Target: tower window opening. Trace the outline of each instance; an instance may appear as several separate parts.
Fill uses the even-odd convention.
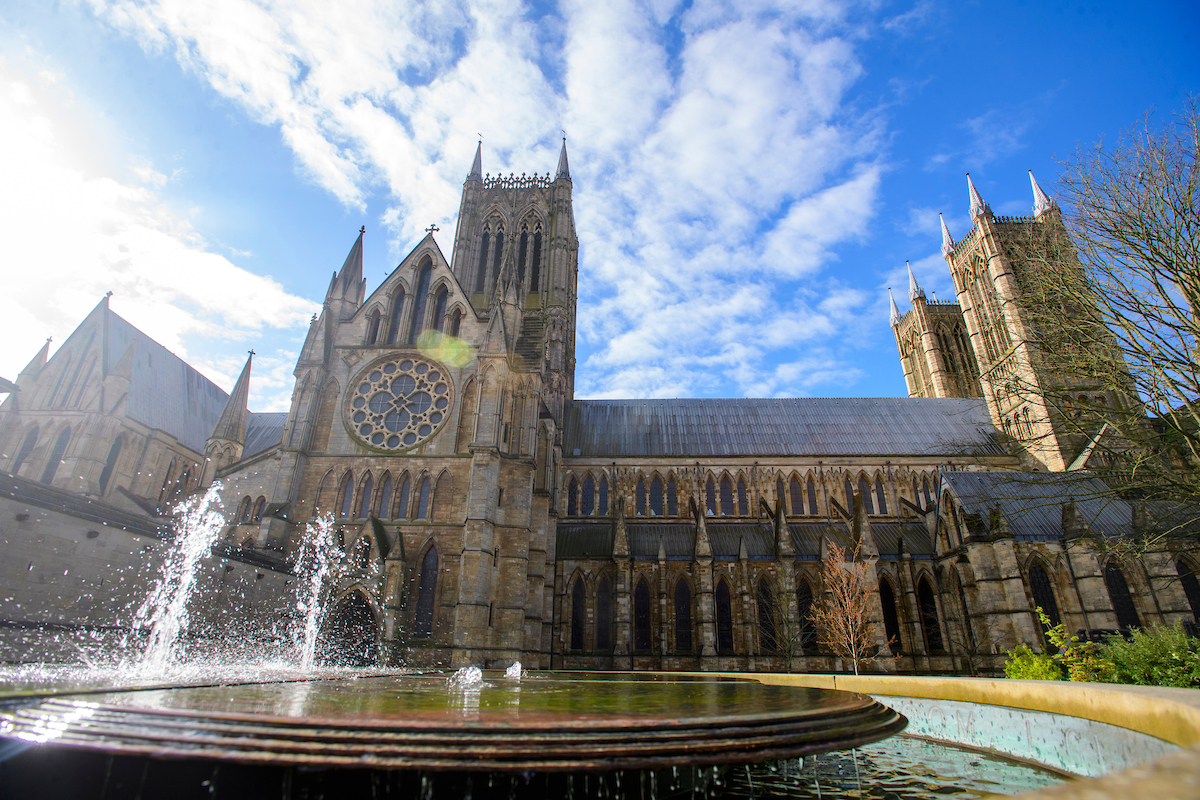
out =
[[[487,260],[490,238],[489,230],[485,229],[481,238],[481,245],[474,289],[475,293],[480,294],[485,291],[485,281]]]
[[[493,286],[497,285],[499,281],[499,276],[504,247],[504,232],[503,227],[497,227],[493,252],[492,277],[492,282]]]
[[[527,229],[523,227],[519,240],[518,254],[517,275],[517,282],[519,286],[524,284],[529,235]]]
[[[530,291],[535,292],[539,290],[540,267],[542,240],[542,234],[540,228],[534,231],[533,242],[533,249],[531,263]]]

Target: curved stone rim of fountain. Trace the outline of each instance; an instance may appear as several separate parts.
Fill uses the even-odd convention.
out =
[[[489,673],[479,690],[445,691],[446,673],[423,673],[343,679],[248,683],[156,689],[124,688],[105,693],[74,694],[69,691],[12,699],[0,713],[0,734],[29,741],[159,758],[207,759],[294,766],[486,771],[587,771],[716,765],[795,757],[854,747],[898,734],[906,725],[905,718],[866,695],[825,689],[773,686],[745,677],[694,676],[663,673],[533,673],[520,683]],[[281,702],[296,702],[296,713],[279,712]],[[255,702],[277,713],[257,713]]]

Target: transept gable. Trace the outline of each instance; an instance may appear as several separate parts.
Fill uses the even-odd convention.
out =
[[[448,303],[456,303],[465,310],[471,307],[467,299],[468,295],[450,268],[449,263],[430,231],[369,296],[362,303],[352,319],[358,319],[374,311],[386,313],[392,297],[402,288],[407,296],[411,296],[417,284],[417,271],[426,257],[430,259],[432,266],[430,293],[435,292],[440,285],[446,286],[449,294]]]

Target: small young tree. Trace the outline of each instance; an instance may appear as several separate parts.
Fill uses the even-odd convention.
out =
[[[876,653],[876,626],[870,619],[871,600],[878,590],[867,577],[867,565],[859,560],[859,548],[845,549],[831,543],[822,566],[825,593],[820,602],[815,604],[809,615],[817,629],[820,643],[843,660],[851,663],[855,674],[859,675],[860,665],[873,661]]]

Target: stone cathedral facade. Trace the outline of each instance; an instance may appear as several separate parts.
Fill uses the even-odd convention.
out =
[[[1056,433],[1047,407],[1004,394],[1006,374],[1061,383],[1070,376],[1042,376],[1023,332],[1004,238],[1017,226],[1063,224],[1037,183],[1033,218],[995,218],[970,185],[974,228],[956,243],[944,228],[944,252],[959,296],[953,301],[929,301],[913,278],[908,313],[891,308],[909,398],[576,400],[573,389],[579,246],[572,209],[573,187],[564,144],[554,175],[485,177],[480,149],[466,179],[450,259],[429,233],[377,287],[363,280],[362,231],[332,281],[298,358],[290,411],[271,415],[248,411],[250,360],[229,396],[112,312],[106,298],[51,358],[43,348],[0,409],[0,451],[15,494],[36,495],[40,486],[88,499],[90,513],[164,515],[172,502],[220,481],[228,520],[222,545],[286,576],[296,552],[318,517],[333,519],[337,558],[324,639],[327,653],[354,663],[387,663],[608,669],[837,670],[843,667],[820,643],[808,614],[823,595],[823,559],[833,545],[855,549],[873,588],[869,607],[881,669],[924,672],[996,671],[1005,648],[1044,645],[1034,606],[1077,631],[1190,621],[1200,616],[1195,537],[1182,536],[1132,565],[1105,560],[1090,544],[1092,535],[1131,536],[1170,510],[1137,508],[1111,498],[1095,479],[1055,475],[1087,464],[1081,443]]]

